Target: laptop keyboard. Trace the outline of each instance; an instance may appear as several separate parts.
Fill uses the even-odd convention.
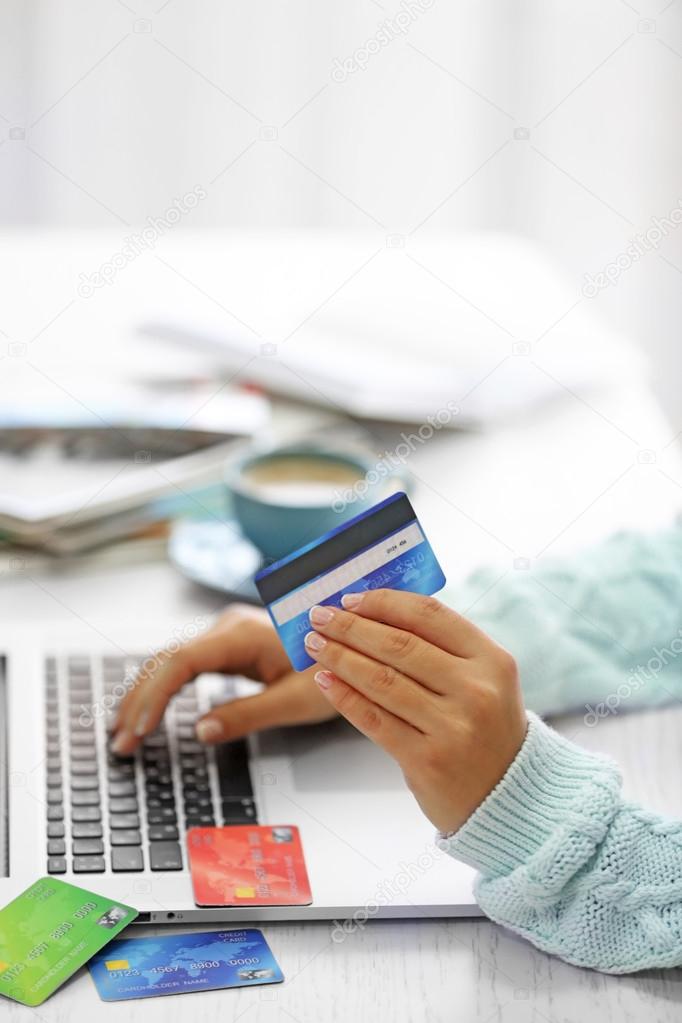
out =
[[[144,740],[134,757],[117,757],[107,746],[107,725],[116,711],[112,692],[131,672],[135,658],[75,656],[62,659],[51,657],[46,660],[45,677],[47,816],[47,869],[50,874],[155,871],[179,871],[185,866],[184,833],[190,827],[256,823],[258,819],[250,775],[246,740],[238,740],[213,748],[203,747],[195,738],[194,725],[198,717],[210,708],[200,699],[195,682],[186,686],[173,698],[160,727]]]

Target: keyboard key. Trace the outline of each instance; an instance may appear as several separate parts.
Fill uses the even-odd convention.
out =
[[[118,798],[113,798],[109,800],[109,810],[111,814],[122,813],[135,813],[138,809],[137,799],[133,797],[122,797]]]
[[[121,781],[109,782],[108,787],[108,793],[111,800],[112,797],[136,796],[136,783],[132,780]]]
[[[73,822],[93,822],[101,820],[101,810],[99,806],[73,806],[71,813],[71,818]]]
[[[103,840],[94,838],[75,839],[72,844],[72,851],[75,856],[82,856],[101,855],[104,851]]]
[[[146,796],[160,796],[169,795],[173,797],[174,789],[172,784],[160,784],[154,781],[147,781],[145,786]]]
[[[107,655],[102,658],[102,667],[105,678],[111,678],[115,681],[119,681],[125,670],[125,658],[113,655]]]
[[[178,751],[180,755],[193,754],[199,754],[204,752],[204,748],[198,741],[180,740],[178,744]]]
[[[63,820],[64,816],[63,806],[59,805],[57,806],[48,806],[47,811],[47,818],[48,822],[59,821]]]
[[[112,782],[127,780],[135,776],[135,768],[134,763],[127,763],[125,764],[121,764],[115,767],[109,766],[107,773],[108,780]]]
[[[218,772],[220,789],[223,798],[232,798],[247,797],[253,800],[253,793],[249,770],[247,745],[242,739],[216,746],[216,764]]]
[[[209,799],[205,799],[201,801],[186,802],[184,805],[184,812],[187,817],[193,817],[208,813],[212,814],[212,801]]]
[[[110,829],[114,830],[119,829],[137,829],[140,825],[140,819],[138,813],[126,814],[112,814],[109,821]]]
[[[72,722],[89,725],[91,720],[91,714],[89,708],[93,701],[92,688],[86,680],[84,680],[73,687],[70,691],[70,704],[68,708],[69,717]]]
[[[167,795],[157,796],[147,796],[146,801],[146,805],[148,810],[158,809],[167,806],[173,808],[175,807],[175,801],[172,793]]]
[[[222,799],[221,804],[224,824],[244,824],[256,822],[256,812],[254,803],[248,800],[230,799]]]
[[[183,775],[183,785],[189,787],[193,787],[198,785],[205,784],[208,775],[206,769],[197,769],[194,773],[188,773]]]
[[[91,732],[79,731],[71,733],[71,747],[87,747],[91,749],[93,756],[95,752],[95,747],[93,735]]]
[[[179,837],[177,826],[170,824],[158,824],[149,826],[148,837],[150,842],[165,841],[177,841]]]
[[[74,740],[83,737],[89,742],[93,741],[95,737],[94,732],[94,723],[89,726],[78,725],[72,722],[70,726],[70,730],[71,742],[74,743]]]
[[[197,699],[191,694],[189,695],[183,692],[182,696],[178,696],[174,701],[174,707],[177,714],[185,714],[196,713],[198,709]]]
[[[152,842],[149,847],[150,853],[150,865],[152,871],[182,870],[182,856],[180,845],[176,842],[163,841],[165,842]]]
[[[210,787],[207,783],[203,783],[192,786],[183,786],[183,797],[186,801],[191,800],[207,798],[211,797]]]
[[[104,872],[106,868],[105,861],[103,856],[76,856],[73,860],[73,869],[74,873],[97,873]]]
[[[196,712],[178,711],[176,707],[175,718],[176,724],[182,726],[191,726],[192,735],[194,735],[194,729],[196,722]]]
[[[61,788],[49,788],[47,794],[47,801],[48,805],[61,805],[63,802],[63,792]]]
[[[143,740],[143,748],[145,751],[155,749],[155,750],[162,749],[168,750],[168,740],[166,735],[162,733],[154,733]]]
[[[182,767],[191,769],[195,766],[206,766],[207,762],[207,756],[205,750],[202,748],[201,752],[185,753],[179,754],[179,760]]]
[[[77,675],[90,674],[91,662],[89,655],[70,655],[67,662],[69,676],[73,677]]]
[[[99,782],[98,777],[95,773],[94,775],[76,775],[72,777],[70,785],[72,793],[79,792],[84,792],[99,788]]]
[[[86,745],[82,746],[78,746],[71,749],[70,757],[72,765],[73,766],[75,762],[86,761],[90,761],[96,764],[96,757],[93,744],[92,748]]]
[[[66,872],[67,868],[67,863],[65,858],[60,856],[48,857],[48,873],[53,874],[61,874]]]
[[[97,765],[97,761],[94,759],[78,759],[71,763],[70,770],[71,776],[83,776],[96,775],[98,770]]]
[[[66,844],[64,839],[50,839],[47,844],[47,851],[49,856],[63,856],[66,851]]]
[[[215,819],[212,813],[210,814],[202,814],[191,817],[187,817],[185,821],[186,828],[215,826]]]
[[[145,765],[149,767],[158,765],[160,767],[169,764],[171,757],[168,748],[153,748],[149,749],[145,748],[142,749],[142,759]]]
[[[194,724],[191,722],[187,722],[176,725],[175,733],[178,739],[189,740],[193,740],[196,734]]]
[[[140,830],[122,829],[120,830],[112,831],[110,835],[110,842],[111,846],[136,846],[141,844],[141,835]]]
[[[143,854],[141,848],[132,846],[113,848],[111,852],[111,867],[114,872],[131,872],[142,871],[144,867]]]
[[[48,768],[47,783],[48,789],[56,789],[62,787],[62,775],[60,770],[55,770],[49,771]]]
[[[98,806],[100,802],[100,796],[98,790],[78,791],[72,791],[71,798],[71,804],[73,808],[93,806]]]
[[[150,825],[168,823],[177,824],[177,817],[174,809],[170,807],[162,807],[157,809],[149,810],[147,814],[147,818]]]
[[[103,833],[101,822],[92,822],[85,822],[73,823],[71,830],[72,838],[76,839],[97,838],[101,838]]]
[[[47,835],[48,839],[57,838],[63,838],[65,834],[65,826],[63,822],[50,822],[47,826]]]

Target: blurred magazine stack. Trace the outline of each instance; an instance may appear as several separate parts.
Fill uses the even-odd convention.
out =
[[[159,390],[141,384],[103,390],[91,381],[87,389],[87,405],[51,387],[45,394],[5,393],[0,408],[0,543],[6,552],[17,547],[36,548],[54,554],[77,554],[123,538],[163,538],[168,520],[181,514],[221,515],[221,477],[226,458],[234,453],[235,445],[259,431],[269,420],[268,400],[253,391],[207,384]]]

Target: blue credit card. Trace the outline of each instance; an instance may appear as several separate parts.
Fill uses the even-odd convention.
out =
[[[392,496],[282,559],[261,570],[255,577],[255,583],[294,668],[300,672],[314,663],[304,647],[304,637],[310,630],[309,609],[316,604],[341,605],[341,597],[347,593],[379,588],[387,588],[431,595],[445,586],[445,577],[407,496],[401,492]]]
[[[258,985],[283,982],[283,975],[267,943],[259,929],[202,932],[124,939],[112,942],[89,962],[89,969],[101,999],[111,1001],[162,996],[196,991]]]

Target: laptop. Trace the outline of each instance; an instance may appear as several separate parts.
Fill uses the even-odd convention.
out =
[[[108,731],[122,683],[153,650],[163,647],[164,628],[108,628],[106,638],[86,625],[68,634],[14,626],[9,634],[0,633],[0,905],[6,904],[36,879],[48,873],[139,909],[137,922],[159,924],[324,919],[362,923],[371,918],[480,916],[472,892],[473,872],[436,849],[433,826],[421,815],[397,765],[341,719],[315,726],[268,731],[208,749],[197,743],[193,722],[212,707],[253,690],[255,684],[244,679],[205,674],[174,696],[162,723],[131,759],[115,757],[109,749]],[[249,823],[299,827],[314,899],[311,906],[199,908],[195,905],[185,843],[188,827]]]

